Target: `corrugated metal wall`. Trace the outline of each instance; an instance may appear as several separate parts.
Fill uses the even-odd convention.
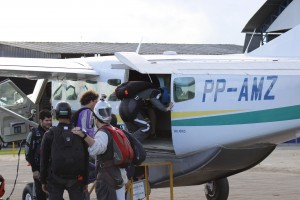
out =
[[[0,44],[0,57],[12,57],[31,58],[61,58],[61,54],[55,53],[51,53],[51,54],[43,52],[35,51],[27,49],[12,46],[4,45]]]

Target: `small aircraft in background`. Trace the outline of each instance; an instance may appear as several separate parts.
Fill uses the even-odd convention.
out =
[[[171,100],[175,104],[171,113],[164,113],[156,111],[152,118],[154,139],[147,140],[144,145],[148,153],[146,162],[162,162],[169,161],[173,163],[174,186],[183,186],[205,184],[207,199],[227,199],[229,192],[229,184],[226,177],[245,171],[261,162],[273,151],[278,144],[299,136],[300,124],[300,53],[300,25],[299,25],[249,54],[208,56],[190,55],[140,55],[134,52],[118,52],[113,56],[61,60],[49,59],[0,58],[0,64],[1,76],[14,77],[25,77],[29,79],[38,79],[33,94],[26,96],[9,80],[0,83],[0,115],[1,137],[5,142],[26,139],[29,125],[36,126],[36,122],[27,119],[34,113],[38,111],[46,104],[54,105],[58,102],[64,100],[70,102],[74,110],[79,108],[79,98],[86,90],[93,89],[100,94],[106,94],[114,113],[118,114],[118,106],[120,102],[114,94],[115,88],[123,82],[140,80],[152,82],[158,87],[166,87],[170,90]],[[149,166],[149,180],[152,187],[165,187],[169,185],[168,166],[153,167]]]

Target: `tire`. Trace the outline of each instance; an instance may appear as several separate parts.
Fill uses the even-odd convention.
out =
[[[31,200],[35,199],[33,197],[33,183],[28,183],[25,187],[23,191],[22,198],[22,200]]]
[[[205,195],[207,200],[227,200],[229,195],[229,183],[227,178],[223,178],[223,179],[216,180],[206,183],[205,188]]]

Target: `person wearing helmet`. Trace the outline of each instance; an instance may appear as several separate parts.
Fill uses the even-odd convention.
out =
[[[88,147],[84,140],[71,132],[74,127],[71,122],[71,115],[72,113],[70,103],[62,101],[58,103],[55,108],[55,114],[59,124],[55,127],[51,127],[45,134],[42,140],[41,151],[41,167],[40,176],[43,191],[47,193],[49,197],[49,200],[63,199],[64,190],[68,191],[70,200],[80,200],[84,199],[84,191],[87,190],[89,169],[89,160]]]
[[[125,200],[125,185],[128,181],[127,178],[125,168],[115,167],[117,166],[111,166],[105,167],[106,170],[110,170],[106,168],[113,168],[117,170],[114,175],[117,179],[121,180],[118,186],[114,187],[105,180],[100,177],[100,172],[103,166],[103,161],[113,159],[113,148],[112,137],[103,129],[100,127],[107,126],[111,126],[110,123],[112,118],[111,115],[111,105],[102,98],[94,107],[94,119],[97,130],[93,138],[82,132],[78,127],[74,128],[72,132],[77,135],[83,138],[89,146],[88,150],[90,155],[96,157],[97,173],[96,192],[97,200]],[[114,189],[118,187],[120,189]]]
[[[171,110],[173,106],[173,102],[170,102],[170,98],[167,88],[161,88],[157,89],[155,88],[149,88],[140,92],[133,98],[126,98],[121,101],[119,108],[119,112],[120,116],[124,122],[128,131],[132,133],[136,139],[137,139],[142,143],[150,134],[151,127],[151,123],[149,119],[149,112],[153,108],[157,109],[164,112],[167,112]]]
[[[39,200],[46,200],[47,198],[46,194],[42,189],[42,185],[40,181],[40,157],[41,151],[40,151],[42,139],[46,131],[49,130],[52,125],[52,115],[50,111],[48,110],[41,110],[39,114],[39,126],[36,128],[32,128],[31,132],[32,133],[28,135],[28,140],[29,142],[25,144],[28,146],[28,151],[26,159],[30,163],[32,170],[35,187],[34,186],[35,190],[36,198]]]

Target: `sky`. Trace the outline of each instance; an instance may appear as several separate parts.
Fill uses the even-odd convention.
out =
[[[6,1],[0,1],[0,41],[25,41],[48,42],[108,42],[131,43],[138,43],[142,40],[143,43],[170,43],[203,44],[232,44],[243,45],[245,34],[241,32],[248,21],[265,2],[267,0],[83,0],[10,0]]]

